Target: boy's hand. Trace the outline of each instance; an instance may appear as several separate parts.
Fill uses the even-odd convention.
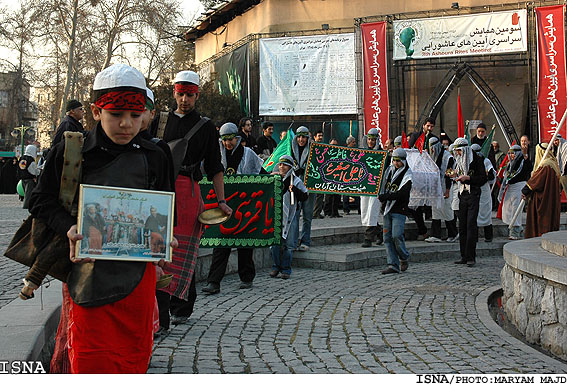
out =
[[[225,213],[225,215],[231,216],[232,212],[232,209],[225,203],[221,203],[217,206]]]
[[[90,258],[76,259],[75,254],[76,242],[81,240],[85,237],[77,232],[77,226],[76,224],[71,227],[67,233],[67,236],[69,240],[70,252],[69,256],[71,261],[78,264],[83,263],[91,263],[96,260]]]
[[[176,248],[178,247],[178,240],[174,237],[173,237],[170,243],[170,246],[175,249]],[[155,265],[161,268],[163,268],[165,264],[166,263],[164,259],[160,259],[159,261],[155,262],[153,262]],[[158,278],[159,280],[159,277]]]

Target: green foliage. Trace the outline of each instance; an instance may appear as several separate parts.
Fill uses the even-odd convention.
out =
[[[209,117],[215,122],[222,122],[220,123],[231,122],[237,124],[243,114],[240,109],[239,101],[234,96],[228,95],[223,95],[218,92],[213,81],[209,81],[202,85],[199,98],[197,102],[197,109],[201,115]]]

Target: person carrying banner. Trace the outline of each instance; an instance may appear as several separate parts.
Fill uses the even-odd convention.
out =
[[[300,202],[296,210],[296,215],[292,223],[292,230],[299,232],[299,222],[301,214],[303,221],[301,232],[301,237],[299,238],[299,234],[295,235],[300,239],[296,243],[294,247],[302,251],[308,251],[311,245],[311,228],[314,204],[316,194],[310,192],[308,199]],[[295,175],[303,181],[305,175],[307,160],[308,161],[311,142],[310,135],[308,128],[304,126],[297,127],[292,143],[292,156],[296,162]]]
[[[525,185],[522,190],[522,199],[528,199],[526,218],[525,238],[538,237],[547,232],[556,231],[560,230],[561,194],[561,188],[559,180],[560,176],[560,170],[557,162],[552,152],[548,152],[546,158],[542,161],[543,157],[548,146],[546,143],[536,145],[535,156],[535,170]]]
[[[531,174],[532,166],[531,162],[528,158],[524,158],[523,148],[518,145],[513,145],[508,152],[509,161],[504,172],[504,179],[499,193],[498,200],[501,204],[502,210],[502,220],[506,225],[510,224],[517,209],[521,201],[522,191]],[[521,239],[522,225],[521,216],[516,219],[513,226],[509,230],[509,239],[514,240]]]
[[[484,160],[484,165],[487,177],[487,181],[481,188],[481,193],[477,223],[478,227],[483,227],[485,242],[492,242],[493,238],[492,213],[492,199],[490,189],[496,178],[496,173],[490,160],[483,155],[480,145],[476,144],[473,144],[470,149]]]
[[[365,226],[364,241],[361,247],[371,247],[375,239],[378,245],[383,244],[383,233],[379,222],[380,218],[380,212],[381,206],[380,202],[376,196],[361,196],[360,198],[361,220],[362,226]],[[380,146],[377,143],[377,138],[379,134],[378,130],[375,128],[371,128],[365,137],[365,140],[368,150],[381,150]]]
[[[392,153],[392,162],[386,171],[383,178],[380,193],[378,197],[381,204],[381,210],[384,216],[383,229],[384,244],[387,250],[387,257],[388,266],[381,274],[393,274],[406,271],[408,267],[410,255],[406,248],[404,235],[406,216],[408,209],[409,199],[412,183],[412,172],[406,160],[407,154],[403,148],[397,148]]]
[[[201,164],[209,180],[213,182],[214,190],[218,200],[218,207],[227,215],[232,215],[232,210],[226,203],[224,191],[224,168],[222,164],[218,142],[218,133],[213,123],[200,115],[195,109],[199,94],[200,79],[196,72],[186,70],[176,74],[173,94],[178,108],[168,113],[163,112],[152,121],[150,133],[168,143],[189,137],[185,154],[179,172],[175,172],[176,216],[178,222],[173,234],[179,240],[179,247],[173,251],[172,262],[164,267],[165,272],[173,275],[171,282],[167,287],[157,291],[160,314],[160,318],[168,319],[170,315],[173,324],[178,324],[187,320],[192,313],[197,294],[195,286],[194,274],[203,225],[198,220],[199,214],[204,211],[204,203],[202,199],[198,182],[202,179]]]
[[[283,185],[282,216],[282,240],[280,245],[275,245],[270,247],[273,265],[270,273],[270,277],[275,278],[281,273],[281,278],[285,280],[289,279],[292,271],[291,266],[293,253],[297,240],[297,230],[293,230],[293,223],[297,216],[296,210],[299,204],[308,198],[308,192],[302,180],[295,175],[294,170],[296,162],[290,155],[285,155],[279,158],[278,168],[279,173],[282,177]]]
[[[441,242],[441,222],[445,221],[448,235],[447,242],[455,242],[458,233],[453,211],[451,207],[452,201],[452,194],[451,187],[453,182],[452,179],[446,176],[446,172],[453,169],[454,165],[454,158],[443,146],[443,145],[437,137],[431,137],[429,141],[430,156],[439,168],[439,172],[441,180],[441,188],[443,195],[443,200],[440,207],[432,207],[432,215],[431,232],[430,236],[424,240],[431,243]]]
[[[60,142],[52,148],[39,181],[30,201],[30,212],[37,218],[41,219],[53,230],[68,237],[70,244],[70,260],[73,264],[65,286],[60,326],[57,341],[67,347],[71,373],[146,373],[151,356],[153,341],[156,273],[154,263],[147,262],[76,259],[74,248],[83,237],[77,231],[77,218],[68,213],[59,200],[59,194],[66,142]],[[91,106],[93,117],[97,123],[96,127],[85,135],[82,153],[81,183],[106,186],[135,188],[159,191],[172,191],[168,177],[172,168],[164,153],[157,145],[138,137],[146,98],[145,78],[139,71],[126,65],[116,63],[96,75],[93,87],[94,102]],[[176,240],[172,240],[172,247],[176,246]]]
[[[227,176],[237,174],[268,174],[262,167],[263,160],[251,149],[242,145],[237,126],[234,123],[228,122],[221,126],[219,144],[221,155],[221,160]],[[207,284],[201,291],[208,294],[216,294],[220,292],[220,284],[225,274],[232,248],[229,247],[225,248],[214,247],[212,255],[212,261],[207,280]],[[238,273],[241,281],[240,285],[240,289],[248,289],[252,287],[256,272],[253,257],[253,248],[238,248]]]
[[[465,138],[460,137],[456,139],[453,145],[455,156],[456,168],[450,176],[458,182],[459,200],[459,239],[461,260],[453,262],[456,264],[465,264],[470,267],[474,266],[476,262],[476,246],[478,238],[478,229],[477,222],[481,192],[481,187],[486,183],[487,179],[483,159],[473,152],[468,142]]]

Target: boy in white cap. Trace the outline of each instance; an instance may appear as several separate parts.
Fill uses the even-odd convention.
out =
[[[307,189],[300,178],[295,175],[294,170],[296,164],[293,158],[288,155],[280,156],[278,168],[283,182],[283,199],[282,204],[283,208],[282,219],[282,244],[271,246],[271,252],[273,264],[270,277],[275,278],[281,273],[281,279],[289,279],[292,271],[291,268],[293,249],[295,248],[297,236],[292,234],[294,221],[297,217],[296,212],[299,203],[305,201],[308,197]]]
[[[268,174],[262,167],[263,161],[252,149],[241,144],[241,138],[238,134],[238,127],[233,123],[229,122],[222,125],[219,132],[221,137],[219,144],[223,166],[225,166],[225,175],[244,174]],[[225,274],[229,258],[231,251],[230,247],[222,248],[213,248],[212,261],[207,280],[208,284],[202,288],[202,292],[209,294],[215,294],[220,292],[220,284]],[[255,267],[253,259],[253,248],[238,248],[238,273],[241,281],[240,288],[245,289],[251,288],[255,277]]]
[[[407,270],[410,255],[406,248],[405,243],[404,235],[406,216],[408,212],[409,197],[412,184],[412,172],[406,160],[407,154],[403,148],[397,148],[392,153],[392,162],[384,174],[384,178],[382,181],[379,197],[384,217],[383,230],[384,243],[387,249],[388,263],[388,268],[382,271],[382,274],[390,274],[399,273]]]
[[[231,215],[232,211],[226,203],[224,191],[224,168],[222,164],[218,142],[218,132],[214,124],[195,110],[195,105],[199,97],[200,79],[196,72],[186,70],[179,72],[175,77],[173,94],[178,108],[168,113],[162,113],[153,121],[150,132],[168,143],[188,137],[187,148],[184,155],[173,157],[174,161],[180,160],[180,171],[174,173],[175,181],[177,225],[174,229],[174,234],[179,242],[179,247],[173,251],[172,263],[165,266],[164,271],[173,275],[171,283],[165,288],[158,291],[158,301],[161,318],[167,319],[171,313],[173,325],[187,320],[192,313],[196,296],[194,274],[202,230],[202,226],[198,219],[199,214],[205,210],[198,183],[202,178],[201,163],[209,180],[213,182],[214,190],[218,200],[219,208],[227,215]]]
[[[59,193],[64,156],[65,141],[54,146],[48,157],[37,187],[32,196],[30,210],[33,215],[47,223],[50,228],[69,237],[71,249],[70,256],[73,265],[65,286],[62,320],[58,334],[68,334],[68,340],[62,340],[67,346],[71,373],[145,373],[151,356],[153,341],[153,317],[155,302],[156,273],[154,263],[139,262],[80,259],[74,258],[74,245],[84,237],[77,233],[76,216],[69,214],[59,201]],[[172,191],[168,178],[171,167],[163,151],[153,143],[138,137],[146,101],[146,88],[144,76],[135,69],[126,65],[116,64],[97,74],[93,88],[95,101],[91,106],[93,117],[97,122],[96,128],[85,135],[82,153],[83,157],[81,183],[99,185],[166,191]]]

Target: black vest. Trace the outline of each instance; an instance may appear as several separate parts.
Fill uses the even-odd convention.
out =
[[[18,178],[22,180],[28,180],[33,179],[36,177],[30,173],[28,169],[32,162],[36,161],[33,157],[26,155],[24,155],[20,160],[18,164]]]
[[[67,280],[70,296],[76,304],[87,307],[98,306],[115,302],[124,298],[132,292],[143,278],[147,262],[139,262],[103,260],[97,260],[93,263],[74,264]],[[142,189],[149,189],[149,182],[148,163],[144,152],[139,149],[120,154],[110,163],[98,169],[83,173],[82,183],[96,185]]]

